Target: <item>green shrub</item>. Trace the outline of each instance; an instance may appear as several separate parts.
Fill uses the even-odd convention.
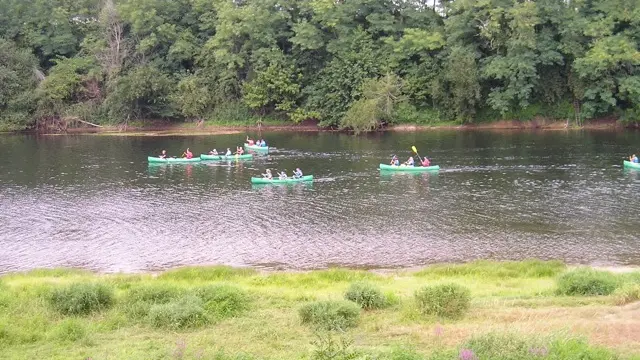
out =
[[[113,291],[111,288],[101,284],[83,283],[77,283],[66,287],[54,289],[49,296],[49,302],[53,309],[65,315],[85,315],[111,307],[114,301]]]
[[[533,341],[528,341],[523,338],[510,334],[500,334],[490,333],[472,338],[463,345],[460,354],[460,358],[473,358],[470,354],[474,355],[476,359],[491,359],[510,360],[531,359],[535,355],[546,355],[547,351],[546,347]],[[467,356],[462,355],[466,352]]]
[[[614,360],[619,359],[619,356],[606,349],[598,347],[590,346],[586,341],[579,339],[557,339],[551,343],[549,354],[551,359],[574,360]]]
[[[609,295],[618,287],[619,283],[615,275],[609,272],[601,271],[585,268],[581,268],[566,272],[557,279],[557,294],[562,295],[579,295],[583,296],[602,295]]]
[[[248,308],[250,300],[246,292],[234,286],[228,285],[213,285],[196,289],[195,294],[203,301],[205,310],[214,317],[220,319],[233,317],[238,315]]]
[[[315,347],[311,359],[314,360],[351,360],[360,359],[357,352],[352,349],[353,341],[342,336],[338,341],[329,333],[325,334],[316,334],[317,339],[312,343]]]
[[[378,288],[371,284],[366,282],[356,282],[351,285],[344,295],[345,299],[354,302],[359,305],[365,310],[378,309],[385,307],[387,305],[385,296],[383,294]]]
[[[426,315],[433,315],[450,318],[457,318],[461,317],[466,313],[470,306],[470,291],[466,288],[456,284],[442,284],[444,285],[427,286],[420,289],[415,293],[415,298],[422,313]]]
[[[579,339],[556,339],[550,342],[548,339],[532,338],[526,338],[510,334],[500,334],[491,333],[475,337],[467,341],[460,350],[459,358],[470,359],[513,360],[561,359],[564,360],[581,360],[585,359],[594,360],[610,360],[619,359],[616,355],[605,349],[589,346],[589,344]]]
[[[640,284],[628,283],[614,291],[614,301],[616,305],[623,305],[638,301],[640,300]]]
[[[175,330],[200,326],[208,322],[203,305],[202,299],[191,295],[187,295],[177,300],[164,304],[160,304],[152,305],[148,311],[147,320],[150,325],[157,328],[163,328]]]
[[[80,340],[85,338],[87,334],[87,331],[84,325],[78,320],[73,318],[63,320],[56,328],[54,332],[57,339],[63,341],[68,341],[72,342]]]
[[[337,301],[317,301],[306,304],[299,309],[299,314],[303,324],[310,324],[322,329],[329,330],[342,330],[356,326],[359,318],[361,308],[356,304],[350,301],[339,300]]]
[[[177,300],[181,294],[180,290],[174,286],[165,284],[158,283],[156,284],[146,285],[133,287],[128,291],[125,302],[125,311],[132,319],[140,319],[145,318],[148,314],[150,309],[153,305],[164,304]]]

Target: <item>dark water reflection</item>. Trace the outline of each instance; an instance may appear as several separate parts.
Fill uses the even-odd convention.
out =
[[[173,137],[35,136],[13,135],[0,138],[0,272],[59,266],[81,267],[104,271],[145,271],[191,264],[251,265],[284,268],[313,268],[334,265],[378,267],[408,266],[447,261],[463,261],[476,258],[513,259],[535,257],[601,265],[640,265],[640,171],[622,170],[622,158],[632,151],[639,152],[640,132],[452,132],[441,131],[429,133],[384,134],[362,137],[325,133],[276,133],[265,136],[278,150],[249,162],[148,166],[145,157],[166,149],[176,155],[189,146],[197,154],[213,147],[226,148],[241,143],[244,135]],[[406,158],[412,144],[442,167],[440,173],[408,174],[380,173],[376,166],[394,153]],[[248,179],[268,168],[292,171],[297,165],[318,179],[311,185],[252,186]]]

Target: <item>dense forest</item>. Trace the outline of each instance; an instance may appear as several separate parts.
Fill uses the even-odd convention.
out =
[[[640,119],[640,0],[631,0],[261,0],[0,0],[0,130],[53,126],[70,118],[101,124],[118,124],[149,119],[255,122],[267,119],[296,122],[315,118],[321,125],[366,130],[390,123],[480,122],[501,119],[530,119],[540,117],[578,122],[608,116],[631,122]]]

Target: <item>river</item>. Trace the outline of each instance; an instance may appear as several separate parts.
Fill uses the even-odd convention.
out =
[[[578,131],[546,131],[542,132],[438,131],[431,132],[387,133],[359,137],[334,133],[267,133],[264,138],[277,149],[252,161],[149,166],[146,157],[164,150],[177,155],[189,146],[196,155],[214,147],[219,150],[241,144],[245,134],[188,136],[0,135],[0,273],[47,267],[75,267],[107,272],[153,271],[187,265],[221,264],[279,269],[304,269],[334,266],[385,268],[485,259],[559,259],[568,262],[603,266],[640,265],[640,171],[622,169],[622,159],[631,152],[640,153],[640,132]],[[409,174],[381,174],[377,167],[395,153],[403,160],[409,156],[412,144],[442,167],[439,173]],[[268,168],[292,171],[297,165],[317,179],[311,184],[252,186],[249,179]]]

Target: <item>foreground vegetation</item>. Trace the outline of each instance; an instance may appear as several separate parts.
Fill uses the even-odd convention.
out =
[[[640,346],[637,335],[640,331],[640,272],[613,273],[588,269],[570,269],[558,262],[527,261],[498,263],[490,262],[431,266],[418,271],[373,272],[338,269],[295,273],[259,273],[253,270],[222,267],[183,268],[158,274],[97,274],[76,270],[40,270],[0,277],[0,350],[3,359],[45,358],[53,359],[360,359],[416,360],[427,359],[640,359]]]
[[[640,118],[640,2],[633,0],[546,0],[526,1],[504,0],[397,1],[381,0],[118,0],[40,1],[0,0],[0,129],[68,125],[72,119],[100,123],[124,123],[136,119],[202,120],[251,124],[268,119],[295,122],[307,119],[321,120],[321,125],[368,130],[385,123],[439,123],[443,121],[474,122],[500,119],[530,120],[539,117],[576,121],[610,115],[634,122]]]

